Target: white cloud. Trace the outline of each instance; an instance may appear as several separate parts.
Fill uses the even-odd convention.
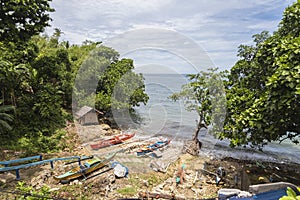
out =
[[[64,32],[63,39],[68,40],[73,43],[80,43],[87,39],[98,41],[103,41],[130,30],[145,28],[160,28],[174,30],[192,39],[199,45],[203,47],[217,66],[228,68],[232,66],[237,59],[235,55],[239,44],[244,43],[249,43],[252,35],[260,32],[265,29],[271,32],[275,30],[281,18],[284,8],[291,4],[292,0],[267,0],[263,1],[259,0],[244,1],[240,0],[229,0],[224,3],[216,0],[191,0],[187,1],[175,0],[153,0],[149,1],[139,0],[104,0],[100,1],[88,0],[83,1],[71,0],[66,1],[62,0],[56,0],[51,4],[57,11],[51,15],[53,19],[52,26],[54,28],[58,27]],[[164,38],[161,38],[161,42],[164,42]]]

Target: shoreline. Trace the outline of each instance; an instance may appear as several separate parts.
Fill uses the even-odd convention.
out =
[[[290,182],[300,186],[300,164],[294,164],[267,162],[256,160],[247,160],[235,159],[230,157],[220,158],[214,157],[201,151],[199,156],[192,156],[188,154],[181,154],[181,148],[184,142],[175,140],[163,151],[158,153],[163,156],[161,158],[141,157],[137,157],[135,152],[127,152],[119,153],[114,160],[129,168],[129,176],[126,178],[114,178],[113,170],[87,180],[81,179],[72,181],[68,184],[61,184],[54,180],[52,176],[61,174],[66,171],[65,167],[62,162],[57,162],[53,171],[48,164],[47,165],[25,169],[20,171],[21,176],[26,185],[32,187],[31,191],[38,191],[45,185],[50,188],[52,196],[63,198],[80,199],[84,197],[90,199],[100,199],[137,198],[139,193],[144,192],[149,192],[180,196],[188,199],[216,197],[218,190],[222,188],[234,188],[246,190],[250,184],[265,183],[283,181]],[[62,157],[75,154],[78,155],[97,154],[97,152],[92,151],[83,145],[81,138],[79,138],[78,133],[73,127],[69,131],[72,136],[71,138],[77,137],[75,149],[65,149],[64,151],[51,154],[45,154],[44,157]],[[15,179],[14,171],[0,174],[0,184],[1,188],[6,189],[15,190],[18,182]],[[186,181],[182,184],[176,186],[175,179],[180,161],[186,165]],[[215,175],[219,167],[222,167],[227,174],[218,185],[215,181]],[[155,171],[150,168],[150,164],[160,163],[167,168],[165,173]],[[107,148],[101,150],[104,155],[110,151],[114,151],[122,146],[115,146]],[[107,133],[117,135],[118,131],[105,128]],[[210,172],[205,174],[203,170]],[[170,160],[170,164],[166,165]]]
[[[248,160],[257,160],[265,162],[283,163],[292,164],[296,164],[300,165],[300,159],[295,158],[294,153],[287,152],[283,152],[284,154],[282,157],[282,152],[271,151],[275,148],[271,145],[281,145],[276,143],[272,144],[272,143],[265,145],[262,150],[255,148],[249,147],[243,148],[245,147],[239,147],[231,148],[226,140],[218,140],[209,135],[200,136],[200,141],[204,144],[202,145],[203,155],[210,157],[215,157],[219,159],[230,157],[237,159]],[[181,145],[185,142],[191,140],[192,134],[191,132],[190,137],[186,135],[182,136],[179,135],[173,136],[169,134],[161,134],[163,133],[156,134],[152,134],[146,133],[145,135],[141,135],[140,134],[141,138],[152,137],[164,137],[171,138],[171,140],[176,142],[183,143],[179,145]],[[298,147],[289,147],[292,148],[296,148],[297,153]],[[299,146],[299,153],[300,151],[300,144]],[[133,130],[135,129],[130,129]],[[128,130],[123,130],[126,131]]]

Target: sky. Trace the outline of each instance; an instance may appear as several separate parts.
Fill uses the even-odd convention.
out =
[[[103,0],[86,0],[82,1],[76,0],[53,0],[51,5],[56,11],[51,14],[51,27],[46,30],[47,34],[52,34],[54,28],[59,28],[63,33],[61,39],[74,44],[81,44],[84,40],[102,41],[104,45],[113,47],[120,53],[120,57],[132,58],[136,66],[145,72],[150,73],[191,73],[212,67],[217,67],[221,70],[230,69],[238,59],[237,52],[239,44],[251,44],[253,35],[266,30],[271,33],[276,30],[281,19],[285,8],[293,3],[293,0],[229,0],[225,1],[209,0]]]

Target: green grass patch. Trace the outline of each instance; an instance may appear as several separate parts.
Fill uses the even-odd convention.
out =
[[[137,189],[134,187],[124,187],[126,188],[118,189],[117,188],[117,192],[123,195],[135,195],[137,193]]]

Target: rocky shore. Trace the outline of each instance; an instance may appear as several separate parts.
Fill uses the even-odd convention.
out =
[[[185,199],[210,198],[217,197],[217,191],[222,188],[236,188],[244,190],[248,190],[249,185],[263,183],[283,181],[292,183],[299,186],[300,184],[300,166],[296,164],[275,163],[244,160],[237,160],[232,158],[216,159],[202,155],[196,156],[181,153],[183,143],[175,142],[169,145],[166,149],[157,152],[158,158],[146,156],[142,157],[137,157],[135,151],[129,148],[125,151],[117,154],[114,160],[129,168],[129,175],[125,178],[116,178],[112,170],[107,167],[93,173],[86,179],[78,179],[66,184],[62,184],[54,180],[52,176],[61,174],[76,165],[76,163],[66,165],[61,161],[55,162],[55,166],[52,170],[49,165],[42,165],[21,170],[20,173],[23,183],[29,188],[27,192],[39,191],[46,187],[48,190],[47,196],[69,199],[111,199],[140,197],[144,195],[158,194]],[[103,155],[131,145],[135,142],[141,142],[138,140],[132,141],[119,145],[95,151],[89,148],[89,142],[99,139],[99,135],[106,137],[120,133],[120,130],[112,129],[107,125],[84,127],[80,130],[78,135],[74,125],[69,125],[66,130],[69,131],[65,138],[73,145],[61,152],[53,154],[42,155],[46,158],[59,157],[64,157],[74,155]],[[0,185],[2,191],[15,191],[18,184],[13,171],[0,174]],[[179,168],[184,163],[184,181],[176,185],[176,179]],[[13,199],[14,195],[1,192],[0,198]],[[13,155],[2,155],[2,157],[13,158]]]

